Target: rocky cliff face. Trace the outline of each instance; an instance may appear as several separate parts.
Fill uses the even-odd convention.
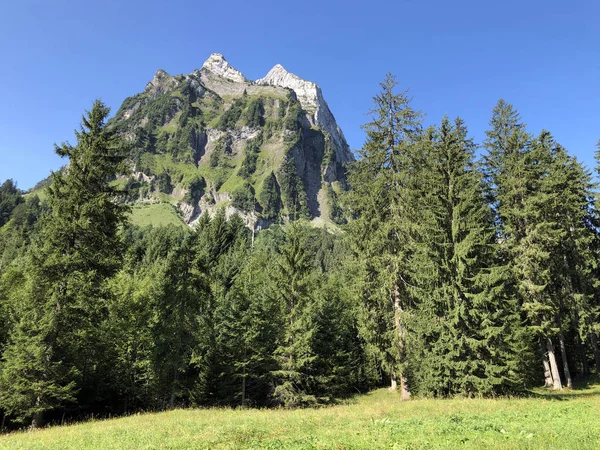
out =
[[[289,72],[281,65],[277,63],[268,73],[265,77],[256,81],[256,84],[277,86],[290,89],[295,93],[311,125],[320,127],[324,131],[331,137],[336,154],[340,161],[347,162],[354,160],[342,131],[337,124],[333,115],[323,97],[321,89],[318,85],[310,81],[304,80]]]
[[[131,158],[136,177],[125,181],[132,202],[169,202],[177,205],[185,221],[192,224],[204,210],[211,212],[220,207],[242,214],[251,225],[305,217],[336,221],[342,220],[337,202],[338,194],[345,189],[345,164],[354,159],[347,143],[317,85],[293,75],[278,64],[263,78],[254,82],[248,80],[219,54],[215,53],[198,69],[187,75],[172,76],[160,69],[146,86],[145,91],[124,101],[113,121],[114,126],[131,142]]]

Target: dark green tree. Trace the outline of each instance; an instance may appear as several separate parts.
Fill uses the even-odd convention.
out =
[[[277,294],[282,310],[282,315],[285,321],[284,332],[275,351],[278,367],[273,373],[275,385],[273,396],[274,402],[287,406],[297,406],[314,404],[319,400],[315,395],[315,385],[319,382],[315,377],[314,364],[317,357],[313,349],[316,326],[314,322],[315,303],[311,293],[314,281],[311,276],[312,266],[305,245],[305,232],[300,224],[293,223],[286,233],[285,240],[278,248],[279,255],[275,274],[277,285]]]
[[[21,193],[12,179],[7,179],[0,187],[0,227],[2,227],[10,218],[12,212],[18,204],[24,201]]]
[[[3,355],[3,367],[0,380],[3,405],[9,413],[22,419],[33,417],[33,426],[40,425],[43,412],[60,407],[71,401],[78,395],[81,402],[94,402],[105,385],[102,378],[104,342],[100,326],[105,319],[108,294],[105,281],[120,267],[122,243],[118,228],[125,222],[126,208],[117,201],[118,192],[110,183],[116,174],[125,174],[125,150],[121,141],[105,123],[110,110],[101,102],[95,101],[91,110],[82,118],[81,130],[76,131],[77,145],[64,144],[55,148],[58,155],[69,158],[68,168],[53,175],[52,185],[48,189],[48,201],[52,211],[44,218],[44,226],[37,242],[32,249],[27,271],[30,279],[30,288],[25,296],[18,324]]]
[[[350,167],[349,182],[353,188],[346,197],[346,204],[356,218],[349,226],[360,275],[361,332],[373,357],[380,362],[382,370],[390,377],[392,388],[396,388],[399,379],[403,397],[409,397],[409,388],[403,368],[405,356],[404,313],[410,302],[408,291],[409,271],[407,264],[418,225],[414,220],[418,203],[416,184],[419,160],[417,143],[421,134],[421,114],[410,106],[410,100],[405,92],[397,94],[393,91],[396,85],[395,77],[389,74],[381,85],[381,92],[373,98],[372,120],[364,126],[368,138],[360,152],[361,158]]]
[[[263,101],[260,97],[256,99],[252,99],[244,112],[244,117],[247,126],[251,128],[255,128],[260,127],[264,125],[264,106]]]
[[[271,174],[265,179],[263,188],[260,194],[260,203],[262,207],[262,217],[269,220],[276,220],[279,215],[282,206],[280,190],[275,174],[272,171]]]
[[[520,344],[524,336],[520,329],[520,319],[516,300],[512,294],[508,267],[498,258],[496,237],[491,210],[485,201],[482,179],[474,164],[474,144],[462,120],[456,119],[453,124],[445,117],[438,128],[429,130],[422,144],[426,149],[426,163],[422,177],[424,181],[422,198],[423,212],[420,216],[422,231],[412,260],[414,305],[408,310],[408,368],[414,381],[414,389],[422,395],[444,396],[458,394],[469,396],[496,394],[514,390],[523,386],[523,377],[519,361],[522,357]]]

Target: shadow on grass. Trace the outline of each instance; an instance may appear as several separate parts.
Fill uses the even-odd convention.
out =
[[[534,390],[527,391],[523,393],[523,397],[560,401],[570,400],[578,398],[595,397],[600,397],[600,376],[597,374],[593,374],[586,378],[581,378],[574,381],[573,389],[564,388],[563,390],[559,391],[552,390],[551,388],[538,388]]]

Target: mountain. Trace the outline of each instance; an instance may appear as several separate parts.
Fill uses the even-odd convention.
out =
[[[119,180],[129,193],[129,200],[135,204],[168,203],[175,205],[186,223],[191,224],[205,211],[211,212],[224,206],[228,214],[239,212],[249,225],[264,227],[274,222],[292,220],[300,217],[337,222],[343,220],[337,199],[340,192],[346,189],[345,165],[353,160],[353,155],[324,98],[319,86],[290,73],[278,64],[259,80],[251,81],[229,64],[221,54],[213,53],[200,68],[187,75],[171,76],[162,70],[158,70],[143,92],[125,100],[111,122],[130,144],[133,177]]]

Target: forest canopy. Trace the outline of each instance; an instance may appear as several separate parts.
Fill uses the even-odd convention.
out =
[[[66,168],[53,174],[43,200],[19,191],[12,179],[0,185],[0,410],[3,426],[39,425],[66,417],[106,416],[142,410],[207,405],[301,407],[319,405],[387,384],[405,397],[425,397],[517,395],[539,384],[558,390],[600,369],[598,344],[599,268],[598,190],[591,173],[544,129],[538,136],[530,134],[516,109],[501,99],[494,108],[482,147],[473,141],[463,119],[444,117],[436,126],[424,127],[422,113],[413,108],[407,92],[397,92],[395,78],[388,74],[375,98],[359,159],[346,167],[349,190],[336,195],[337,204],[349,223],[317,229],[302,219],[258,231],[249,229],[242,216],[220,210],[211,216],[205,212],[192,227],[137,227],[130,224],[127,194],[113,180],[128,173],[128,148],[116,129],[107,124],[109,109],[98,100],[83,117],[75,145],[56,146],[56,153],[67,160]],[[282,206],[273,172],[266,179],[265,215],[274,217]],[[233,199],[239,205],[253,203],[254,193],[244,184]],[[244,120],[261,123],[263,104],[255,101]],[[251,175],[255,159],[244,160],[244,170]]]

